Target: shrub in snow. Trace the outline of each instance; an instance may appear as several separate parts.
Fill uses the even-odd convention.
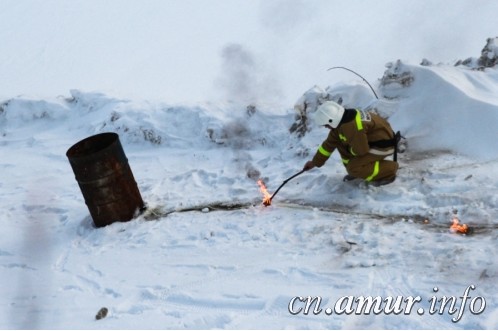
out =
[[[310,130],[308,123],[308,114],[315,112],[316,110],[322,103],[331,99],[330,95],[324,90],[320,87],[316,85],[310,89],[303,94],[298,100],[294,106],[294,110],[296,111],[295,121],[289,130],[292,133],[296,133],[300,137],[304,136],[306,132]]]
[[[294,110],[298,113],[297,114],[303,117],[307,115],[307,113],[314,112],[323,102],[328,100],[328,96],[327,92],[320,87],[316,85],[310,89],[303,94],[298,100],[294,106]]]
[[[139,130],[142,134],[145,141],[148,141],[153,144],[160,145],[162,141],[162,137],[158,134],[153,129],[149,129],[140,127]]]
[[[475,58],[471,57],[472,58],[468,58],[465,60],[460,60],[455,63],[455,66],[458,66],[463,65],[472,69],[478,70],[482,69],[479,64],[479,60]]]
[[[257,109],[255,105],[251,104],[246,107],[246,112],[247,116],[251,117],[252,116],[256,113]]]
[[[493,67],[498,64],[498,37],[494,37],[496,38],[489,38],[487,39],[487,43],[486,45],[481,52],[481,56],[478,61],[479,65],[485,67]]]
[[[0,104],[0,115],[2,115],[5,111],[5,109],[8,105],[8,101],[6,101]]]
[[[431,66],[432,64],[432,62],[424,58],[421,62],[420,65],[425,66]]]
[[[411,85],[414,80],[413,74],[404,65],[401,61],[402,60],[398,60],[394,63],[390,62],[386,64],[387,69],[384,73],[383,77],[381,79],[381,86],[385,86],[393,84],[403,87],[407,87]]]
[[[464,60],[460,60],[455,63],[455,66],[463,65],[472,69],[477,70],[483,70],[486,68],[490,68],[496,66],[498,63],[498,37],[493,38],[488,38],[487,43],[484,47],[481,52],[481,56],[479,58],[471,57]]]

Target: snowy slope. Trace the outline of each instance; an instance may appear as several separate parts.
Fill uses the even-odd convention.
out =
[[[345,173],[336,154],[324,167],[306,173],[288,183],[276,197],[272,206],[263,208],[256,180],[263,177],[271,193],[288,177],[300,170],[326,135],[326,130],[312,127],[302,138],[288,132],[295,119],[295,112],[262,105],[206,104],[191,107],[116,98],[102,93],[71,90],[67,96],[50,99],[39,99],[22,96],[2,101],[0,108],[0,219],[3,235],[0,244],[1,311],[0,328],[83,328],[87,329],[238,328],[382,328],[411,329],[498,328],[498,266],[495,255],[498,243],[498,151],[496,145],[498,117],[498,76],[495,68],[478,71],[453,66],[421,66],[398,63],[387,70],[407,71],[414,79],[405,87],[394,79],[379,86],[382,97],[378,102],[363,84],[340,84],[321,90],[351,106],[369,107],[390,116],[390,122],[408,138],[408,150],[400,156],[401,169],[395,183],[380,188],[340,181]],[[141,192],[150,209],[170,214],[150,220],[145,218],[95,229],[64,152],[73,144],[90,135],[109,131],[118,133]],[[451,321],[455,314],[412,314],[291,315],[287,308],[293,296],[322,296],[325,306],[331,306],[341,296],[421,296],[420,306],[428,311],[432,295],[461,296],[469,285],[477,286],[471,295],[484,297],[487,305],[483,313],[475,316],[467,310],[458,324]],[[454,213],[475,230],[473,235],[463,236],[448,231]],[[110,309],[107,318],[96,321],[94,316],[102,306]]]
[[[386,96],[402,98],[404,93],[420,95],[424,97],[406,101],[395,116],[391,120],[410,137],[416,148],[421,150],[434,149],[445,149],[465,154],[483,160],[493,160],[498,154],[498,146],[494,143],[498,138],[498,131],[493,124],[498,122],[498,114],[495,110],[498,106],[496,95],[498,95],[498,70],[490,69],[485,72],[445,66],[434,67],[418,67],[411,70],[414,79],[410,87],[398,95],[392,95],[386,90]],[[433,120],[421,121],[420,118]],[[410,70],[405,67],[398,70]]]

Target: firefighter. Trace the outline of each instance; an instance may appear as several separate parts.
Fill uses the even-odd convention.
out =
[[[330,129],[328,136],[319,147],[313,158],[304,165],[303,170],[307,171],[317,167],[323,166],[333,152],[337,149],[348,174],[344,177],[344,181],[360,178],[377,186],[392,183],[395,179],[398,166],[396,159],[396,146],[400,136],[399,132],[394,133],[389,123],[379,115],[357,109],[347,109],[333,101],[327,101],[320,106],[314,115],[314,120],[317,125]],[[386,160],[386,157],[394,155],[393,160]]]

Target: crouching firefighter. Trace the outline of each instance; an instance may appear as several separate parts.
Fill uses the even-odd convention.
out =
[[[375,185],[385,185],[394,181],[398,170],[397,155],[397,145],[401,137],[399,131],[394,133],[389,123],[384,119],[376,114],[356,109],[347,109],[332,101],[327,101],[318,108],[314,116],[314,120],[317,125],[330,129],[328,136],[319,147],[313,158],[304,165],[303,170],[307,171],[324,165],[334,151],[338,150],[348,174],[344,177],[344,181],[360,178]],[[393,154],[393,161],[385,159]]]

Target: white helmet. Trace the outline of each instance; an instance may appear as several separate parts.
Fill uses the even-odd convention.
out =
[[[337,128],[344,114],[345,110],[342,106],[333,101],[327,101],[320,105],[315,113],[314,118],[314,122],[319,126],[329,125],[333,128]]]

